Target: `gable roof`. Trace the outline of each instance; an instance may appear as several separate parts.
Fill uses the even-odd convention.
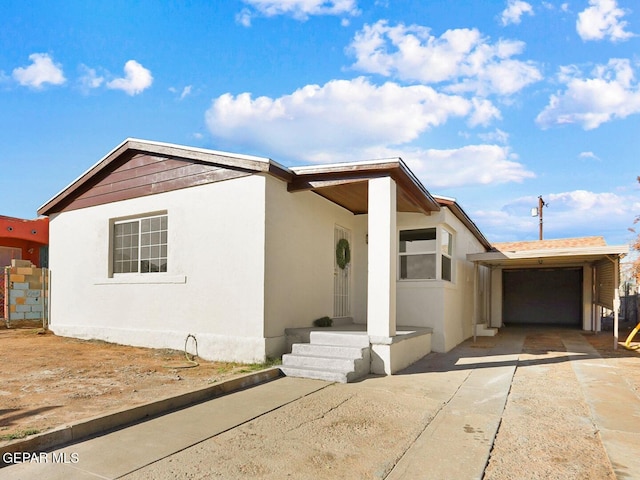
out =
[[[163,158],[189,162],[193,167],[191,171],[184,172],[184,176],[200,175],[205,178],[200,183],[205,183],[213,175],[212,168],[224,167],[247,174],[262,172],[269,173],[286,181],[290,181],[292,174],[288,169],[268,158],[230,153],[158,142],[129,138],[120,144],[37,210],[39,215],[48,215],[65,210],[73,202],[125,164],[136,156],[142,154],[163,156]],[[166,178],[162,178],[162,172],[154,172],[155,176],[150,177],[148,181],[161,183],[165,181],[165,190],[183,188],[185,182],[175,182],[169,184]],[[156,191],[138,192],[133,193],[136,197],[160,192]],[[108,190],[113,194],[114,188],[110,185],[103,185],[103,190]],[[73,208],[81,208],[86,205],[81,202]],[[105,195],[106,202],[113,196]]]
[[[269,158],[239,154],[132,138],[128,138],[111,151],[38,209],[38,214],[45,215],[142,196],[258,173],[268,174],[285,181],[289,192],[312,191],[356,214],[368,213],[368,179],[389,176],[397,183],[397,207],[399,212],[417,212],[427,215],[444,207],[449,208],[470,230],[486,249],[490,248],[489,242],[453,198],[433,197],[406,165],[401,158],[287,168]]]

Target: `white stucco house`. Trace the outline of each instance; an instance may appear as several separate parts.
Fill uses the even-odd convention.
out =
[[[476,333],[486,331],[482,325],[502,326],[496,295],[491,295],[492,284],[501,288],[506,261],[499,262],[483,234],[454,200],[431,195],[400,159],[289,168],[268,159],[128,138],[38,210],[50,218],[50,328],[55,334],[142,346],[182,349],[188,333],[196,336],[200,356],[206,359],[251,362],[288,353],[293,337],[316,343],[356,346],[361,352],[358,375],[371,372],[391,374],[432,351],[447,351]],[[334,318],[334,327],[309,334],[314,319],[326,316]],[[595,284],[591,281],[580,287],[585,292]],[[595,300],[590,296],[580,300],[591,305]],[[592,274],[584,270],[580,282]],[[333,367],[306,367],[329,371]],[[601,255],[615,254],[601,249]],[[353,345],[344,339],[358,339]]]

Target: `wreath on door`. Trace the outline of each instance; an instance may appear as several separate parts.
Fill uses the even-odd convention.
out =
[[[340,269],[344,270],[346,266],[350,263],[350,246],[348,240],[343,238],[339,240],[336,246],[336,262]]]

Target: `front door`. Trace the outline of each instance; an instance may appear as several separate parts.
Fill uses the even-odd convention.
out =
[[[351,286],[351,258],[351,234],[349,230],[336,225],[334,235],[334,318],[349,317],[351,314],[350,308],[351,304],[350,294]]]

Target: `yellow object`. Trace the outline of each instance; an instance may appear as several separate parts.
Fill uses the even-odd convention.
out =
[[[636,350],[640,348],[640,344],[632,346],[631,347],[631,342],[634,337],[638,332],[640,329],[640,323],[638,323],[634,329],[631,332],[627,338],[624,344],[624,347],[629,350]]]

